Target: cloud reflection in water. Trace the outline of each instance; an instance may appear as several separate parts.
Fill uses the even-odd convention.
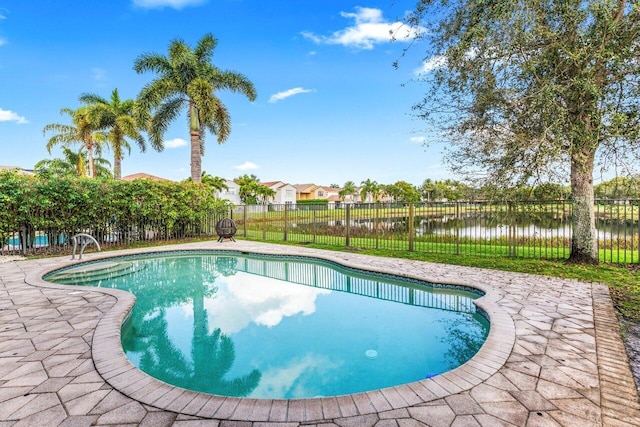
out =
[[[331,291],[324,289],[302,286],[291,283],[241,272],[236,275],[217,279],[218,290],[214,296],[205,300],[205,305],[209,318],[209,329],[220,328],[223,333],[229,335],[238,332],[251,323],[263,326],[273,327],[279,324],[283,318],[299,314],[308,315],[316,312],[316,298],[321,295],[329,295]]]

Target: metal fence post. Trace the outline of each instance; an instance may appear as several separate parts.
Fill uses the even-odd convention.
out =
[[[456,255],[460,255],[460,227],[458,226],[460,219],[461,221],[460,214],[460,208],[459,203],[457,200],[455,203],[455,219],[456,223],[455,230],[455,241]]]
[[[267,213],[266,209],[264,209],[263,210],[263,226],[262,228],[263,240],[266,240],[266,236],[267,228],[266,230],[267,224]],[[264,204],[263,207],[264,208]]]
[[[508,234],[508,254],[511,258],[516,256],[515,240],[516,238],[515,235],[515,226],[514,207],[513,202],[509,201],[507,204],[507,214],[509,231]]]
[[[345,232],[345,246],[348,247],[350,246],[350,204],[346,204]]]
[[[414,203],[409,203],[408,229],[408,251],[414,251],[415,239],[414,221],[415,213],[415,208]]]
[[[374,227],[375,241],[375,248],[378,249],[379,247],[379,236],[380,232],[379,221],[379,203],[376,202],[375,211]]]
[[[313,220],[312,224],[313,236],[313,243],[317,242],[316,241],[316,233],[317,235],[316,226],[316,211],[315,208],[312,212],[312,216]]]
[[[244,236],[246,239],[247,235],[247,207],[245,204],[243,207],[243,230]]]
[[[288,239],[288,209],[286,203],[284,206],[284,241],[287,241]]]

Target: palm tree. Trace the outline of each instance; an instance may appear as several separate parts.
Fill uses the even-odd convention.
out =
[[[117,88],[112,91],[111,100],[107,100],[95,94],[82,94],[79,98],[80,101],[90,106],[89,112],[102,130],[108,130],[108,141],[114,153],[113,175],[116,180],[121,179],[121,162],[123,158],[123,149],[126,148],[130,153],[130,146],[125,138],[131,138],[136,142],[142,152],[146,151],[146,146],[145,141],[139,131],[140,127],[134,117],[134,112],[135,104],[133,100],[120,100]],[[154,148],[159,149],[159,146],[154,145]]]
[[[62,147],[63,158],[45,159],[36,163],[34,167],[35,172],[40,175],[47,174],[55,176],[75,176],[86,177],[88,164],[87,157],[84,147],[82,147],[76,152],[66,147]],[[110,170],[110,162],[102,157],[97,157],[94,159],[95,167],[95,175],[98,177],[108,178],[112,177]]]
[[[134,70],[138,73],[149,71],[156,72],[159,76],[144,87],[138,97],[141,117],[149,118],[149,138],[152,145],[162,147],[162,139],[169,125],[179,114],[183,108],[187,108],[191,146],[191,179],[195,182],[201,182],[201,158],[204,152],[204,139],[206,130],[217,136],[218,143],[223,143],[229,136],[231,129],[231,123],[228,110],[216,95],[217,90],[226,89],[244,94],[251,102],[257,97],[253,83],[240,73],[220,70],[210,63],[217,41],[212,35],[206,34],[197,44],[193,50],[180,39],[175,39],[170,43],[167,56],[151,53],[142,54],[134,61]]]
[[[260,200],[261,204],[266,205],[270,199],[271,199],[275,196],[277,192],[273,189],[264,185],[260,184],[255,190],[256,197]]]
[[[354,182],[352,181],[347,181],[339,192],[338,194],[340,198],[344,201],[347,196],[351,196],[352,200],[350,201],[355,202],[355,198],[352,196],[357,193],[357,189]]]
[[[235,179],[234,182],[240,186],[239,191],[240,200],[247,205],[261,204],[266,205],[269,199],[276,195],[276,191],[260,183],[258,178],[253,174],[250,176],[246,174]]]
[[[369,179],[361,182],[362,187],[361,188],[361,199],[364,203],[366,201],[368,194],[372,197],[374,202],[378,202],[377,201],[380,191],[380,185],[376,181],[372,181]]]
[[[223,190],[228,190],[229,188],[224,178],[215,176],[215,177],[209,174],[205,171],[202,172],[201,182],[205,185],[211,188],[216,192],[220,192]]]
[[[99,125],[94,118],[89,112],[89,107],[83,106],[75,110],[65,108],[61,109],[61,114],[65,114],[71,117],[73,124],[68,125],[57,123],[53,123],[46,125],[43,129],[43,134],[49,131],[54,131],[59,132],[49,139],[46,146],[49,153],[54,146],[61,144],[64,146],[68,146],[74,143],[81,143],[86,151],[88,160],[89,177],[95,177],[95,167],[94,152],[101,153],[101,148],[107,137],[104,133],[99,131]]]

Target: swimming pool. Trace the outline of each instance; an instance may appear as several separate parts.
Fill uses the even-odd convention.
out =
[[[47,235],[35,235],[33,245],[38,246],[48,246],[49,244],[49,240]],[[13,237],[8,239],[8,245],[16,247],[20,247],[20,238],[18,237]],[[29,236],[29,244],[31,240]]]
[[[57,283],[78,284],[125,289],[137,296],[137,302],[122,331],[122,343],[128,357],[140,369],[168,383],[193,390],[222,395],[261,398],[301,398],[347,394],[412,382],[445,372],[463,363],[475,354],[488,334],[489,324],[472,302],[479,295],[468,290],[434,286],[415,280],[403,280],[394,276],[369,273],[310,258],[188,251],[176,253],[114,258],[98,263],[77,264],[72,268],[50,274],[45,279]]]

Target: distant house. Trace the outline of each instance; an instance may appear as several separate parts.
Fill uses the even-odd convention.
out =
[[[296,190],[296,200],[306,200],[314,198],[312,195],[313,190],[317,187],[315,184],[295,184],[294,187]]]
[[[275,204],[288,205],[295,205],[296,201],[296,189],[293,185],[285,183],[281,181],[276,181],[274,182],[265,182],[261,183],[261,184],[270,188],[276,192],[275,196],[270,201]]]
[[[131,181],[139,179],[146,179],[158,182],[172,182],[171,180],[156,176],[144,173],[135,173],[137,174],[133,174],[122,177],[121,180],[127,181]]]
[[[350,194],[346,194],[340,199],[346,204],[351,204],[360,203],[360,189],[359,187],[355,187],[354,193]],[[336,189],[339,195],[339,192],[343,189]]]
[[[328,197],[328,207],[340,208],[341,207],[343,202],[339,195],[332,195]]]
[[[232,180],[226,180],[225,183],[228,188],[217,192],[216,196],[221,199],[227,200],[235,205],[239,205],[242,204],[240,198],[240,185]]]
[[[294,186],[296,190],[296,199],[299,200],[322,199],[328,199],[335,192],[336,196],[339,189],[328,187],[319,186],[314,184],[296,184]]]

